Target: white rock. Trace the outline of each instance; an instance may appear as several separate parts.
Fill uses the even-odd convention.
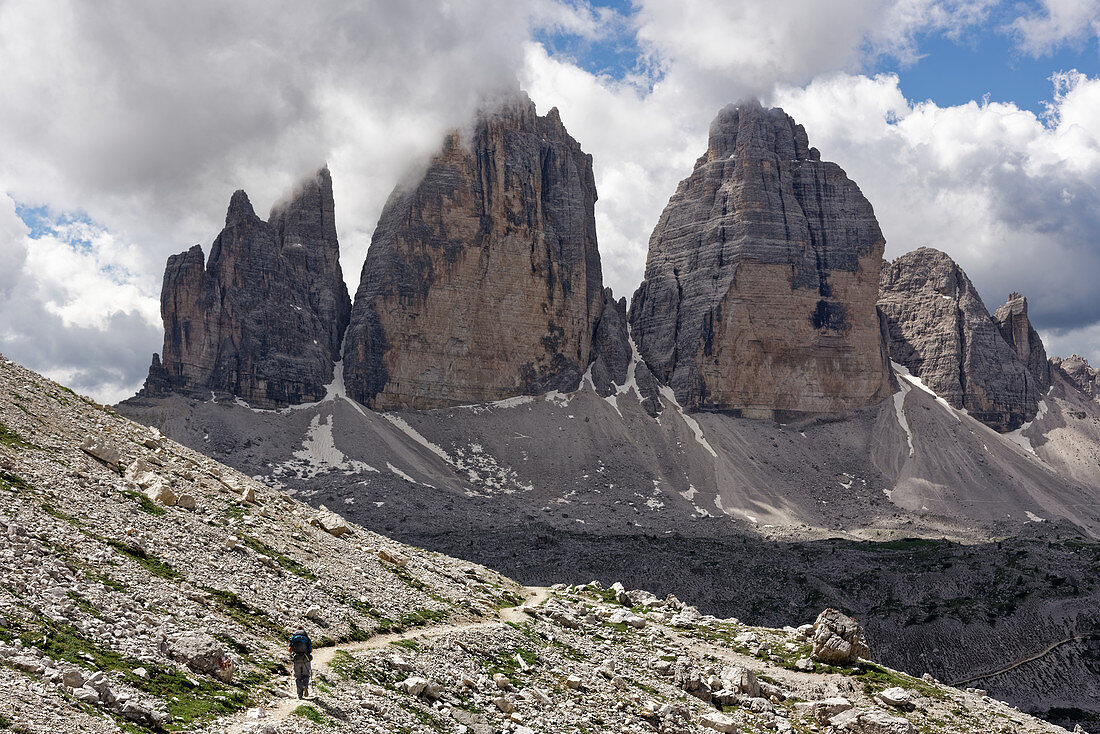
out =
[[[178,497],[165,480],[158,476],[144,491],[145,496],[153,501],[166,506],[173,506],[178,502]]]
[[[734,734],[738,731],[735,723],[733,719],[720,713],[715,712],[704,715],[700,718],[699,723],[704,727],[727,734]]]
[[[305,613],[306,617],[312,620],[320,620],[322,617],[322,608],[318,605],[311,605]]]
[[[425,689],[428,683],[426,679],[416,676],[412,676],[396,684],[399,689],[410,695],[419,696]]]
[[[912,696],[906,689],[899,687],[892,687],[879,693],[876,698],[885,704],[899,708],[903,708],[911,705]]]
[[[837,732],[846,732],[852,734],[917,734],[917,730],[907,719],[891,716],[879,710],[857,709],[852,709],[843,712],[829,719],[829,723],[834,727]]]

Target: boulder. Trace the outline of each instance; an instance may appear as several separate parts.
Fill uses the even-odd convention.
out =
[[[170,640],[167,646],[169,656],[197,672],[207,674],[225,682],[231,681],[234,673],[234,663],[229,657],[222,643],[208,635],[194,632],[186,632]]]
[[[119,450],[101,437],[86,435],[80,447],[81,450],[99,460],[117,469],[121,458],[121,454]]]
[[[836,413],[876,403],[892,394],[893,384],[876,308],[878,278],[885,242],[871,205],[838,165],[821,161],[817,150],[809,146],[805,130],[779,108],[765,109],[754,101],[723,108],[711,124],[708,148],[672,196],[651,235],[644,279],[633,298],[630,310],[631,334],[643,359],[656,378],[669,386],[685,409],[721,411],[752,418],[790,417]]]
[[[516,395],[575,390],[591,361],[593,336],[604,304],[601,264],[597,248],[594,209],[596,194],[591,158],[567,132],[555,108],[539,117],[529,97],[520,91],[479,114],[468,133],[451,132],[417,184],[397,188],[387,201],[367,252],[347,334],[344,356],[344,380],[349,396],[375,409],[428,408],[493,401]]]
[[[700,725],[708,729],[719,732],[736,734],[738,729],[733,719],[721,713],[714,712],[712,713],[704,714],[699,720]]]
[[[870,652],[866,644],[861,626],[855,620],[834,609],[826,609],[818,617],[815,623],[811,657],[815,661],[829,665],[841,666],[854,664],[861,658],[867,657]]]
[[[903,688],[899,687],[891,687],[878,693],[875,698],[882,703],[897,708],[905,710],[913,708],[912,696],[910,692]]]
[[[165,331],[162,353],[154,357],[140,397],[162,397],[175,392],[210,399],[212,393],[226,393],[240,397],[256,408],[270,408],[321,400],[333,378],[333,364],[340,360],[340,345],[352,308],[340,267],[331,178],[324,167],[272,208],[266,223],[257,216],[244,190],[233,193],[223,229],[211,246],[208,261],[199,245],[168,259],[161,294],[161,310]]]
[[[349,532],[349,527],[345,519],[337,513],[329,510],[322,505],[319,513],[310,521],[316,526],[328,533],[336,537],[340,537]]]
[[[178,501],[178,497],[172,489],[167,481],[158,476],[152,484],[145,489],[144,493],[147,498],[164,506],[172,506],[176,505]]]
[[[723,668],[720,677],[723,687],[754,698],[762,696],[760,683],[755,675],[751,670],[738,666]]]
[[[407,566],[409,562],[408,558],[395,550],[383,548],[378,548],[377,555],[380,560],[398,567],[403,568]]]
[[[85,682],[83,672],[78,668],[67,668],[62,673],[61,679],[64,684],[69,687],[75,689],[81,688]]]
[[[417,696],[421,695],[429,682],[425,679],[417,676],[410,676],[410,677],[396,684],[398,689],[410,695]]]

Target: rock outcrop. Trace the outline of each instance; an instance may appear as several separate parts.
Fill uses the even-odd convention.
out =
[[[884,241],[870,204],[837,164],[821,161],[817,150],[809,147],[805,130],[780,109],[764,109],[754,102],[724,108],[711,125],[708,149],[671,198],[651,237],[645,277],[633,299],[630,316],[633,337],[646,363],[688,409],[725,411],[749,417],[836,413],[874,403],[890,394],[892,380],[875,305]]]
[[[1088,361],[1079,355],[1074,354],[1067,358],[1054,357],[1050,360],[1052,371],[1059,373],[1063,376],[1081,392],[1090,397],[1100,396],[1100,370],[1091,367]]]
[[[947,254],[931,248],[921,248],[902,256],[883,268],[879,307],[886,317],[891,359],[905,367],[954,407],[965,409],[974,417],[1001,432],[1014,430],[1034,416],[1043,393],[1040,383],[1012,345],[1006,341],[965,272]],[[1040,343],[1027,347],[1033,352],[1042,352]],[[1021,319],[1015,326],[1031,326]]]
[[[515,395],[574,389],[589,365],[594,331],[604,303],[594,218],[595,189],[591,159],[565,129],[555,108],[540,118],[530,100],[520,92],[494,112],[481,114],[468,138],[457,132],[450,134],[418,185],[410,190],[395,189],[384,209],[364,264],[346,341],[344,375],[349,395],[374,408],[427,408],[495,400]]]
[[[351,304],[341,272],[330,174],[325,167],[304,183],[284,202],[273,207],[268,223],[258,218],[244,190],[233,193],[222,233],[214,240],[207,263],[200,245],[168,258],[160,304],[166,332],[161,356],[155,354],[142,397],[155,397],[175,393],[189,394],[230,393],[257,407],[268,408],[319,400],[333,377],[333,364],[340,359],[341,338],[350,317]]]
[[[1050,387],[1052,378],[1050,364],[1041,338],[1031,324],[1028,314],[1028,306],[1027,299],[1019,293],[1013,292],[1009,296],[1005,304],[996,310],[993,317],[1004,339],[1015,351],[1020,360],[1025,364],[1036,381],[1039,389],[1044,392]]]

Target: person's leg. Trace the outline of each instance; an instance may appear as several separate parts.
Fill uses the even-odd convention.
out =
[[[306,661],[301,661],[296,659],[294,662],[294,676],[296,685],[297,695],[299,699],[304,698],[308,681],[308,676],[305,667],[309,663]]]

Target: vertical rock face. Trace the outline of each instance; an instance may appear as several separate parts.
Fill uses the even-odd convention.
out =
[[[1044,389],[1017,352],[1022,346],[1014,347],[1003,337],[997,322],[992,319],[970,280],[952,259],[942,252],[929,248],[921,248],[900,257],[883,268],[879,306],[888,321],[890,358],[903,365],[954,407],[966,409],[977,419],[1002,432],[1016,429],[1035,415]],[[1044,352],[1036,334],[1036,344],[1028,343],[1030,352]],[[1031,326],[1017,319],[1012,332]],[[1006,311],[1006,326],[1011,321]]]
[[[1039,390],[1044,392],[1051,386],[1051,367],[1046,354],[1045,348],[1039,335],[1030,324],[1027,299],[1018,293],[1012,292],[1005,303],[992,315],[1003,338],[1015,351],[1020,360],[1025,364],[1036,381]]]
[[[817,150],[809,147],[805,130],[782,111],[748,103],[724,108],[711,125],[708,149],[671,198],[651,237],[645,277],[631,304],[630,322],[639,350],[654,374],[672,387],[680,403],[689,409],[720,410],[751,417],[839,412],[876,402],[890,394],[892,381],[875,304],[884,240],[870,204],[838,165],[821,161]]]
[[[1087,396],[1094,397],[1100,396],[1100,371],[1091,367],[1086,359],[1074,353],[1069,358],[1053,357],[1050,362],[1053,371],[1059,372],[1080,391]]]
[[[396,190],[387,202],[367,254],[347,336],[344,367],[348,394],[374,408],[432,408],[575,387],[590,362],[591,341],[603,306],[602,277],[594,224],[595,189],[591,159],[566,131],[555,109],[539,118],[532,103],[522,92],[495,112],[479,117],[468,140],[453,132],[413,190]]]
[[[171,393],[200,394],[212,391],[231,393],[258,407],[270,408],[321,399],[330,381],[351,306],[339,263],[331,180],[327,167],[302,184],[286,202],[275,206],[267,223],[258,218],[244,190],[233,193],[224,228],[212,245],[207,263],[199,246],[169,258],[162,287],[161,310],[166,332],[161,356],[155,355],[142,395],[159,396]]]

